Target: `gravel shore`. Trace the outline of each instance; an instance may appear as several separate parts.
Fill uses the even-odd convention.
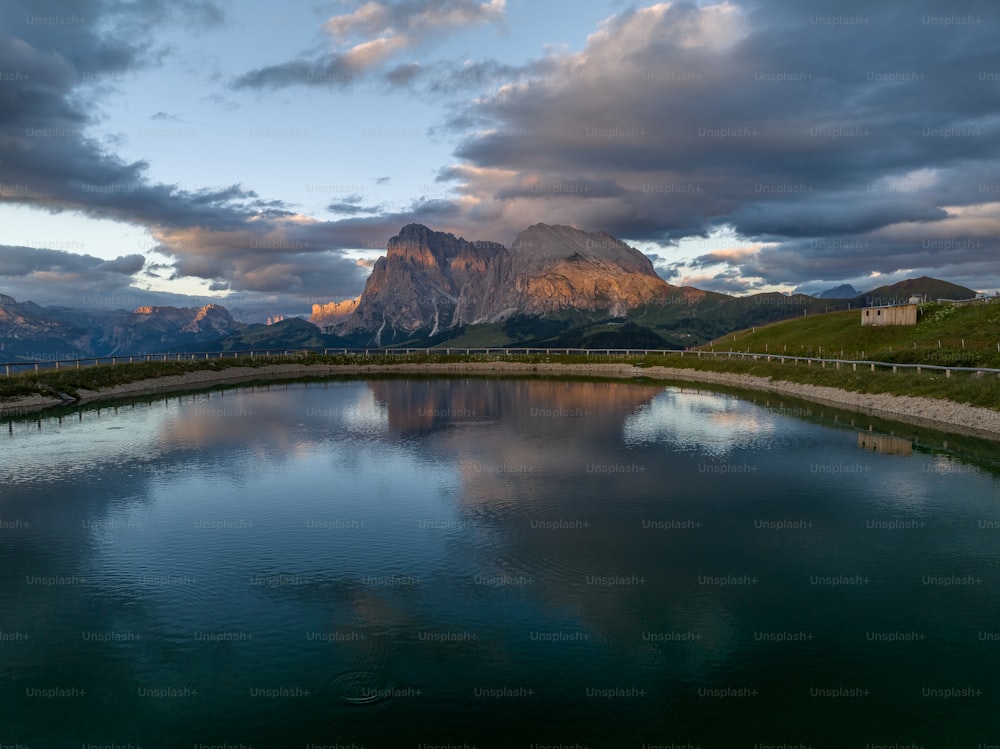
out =
[[[281,364],[258,368],[234,367],[219,371],[203,371],[136,382],[99,391],[80,390],[78,403],[202,388],[260,380],[274,380],[335,375],[362,375],[386,373],[507,375],[565,375],[626,378],[642,377],[651,379],[711,383],[732,387],[778,393],[892,419],[939,428],[956,428],[1000,439],[1000,411],[937,399],[883,394],[860,394],[829,387],[801,384],[750,375],[661,367],[638,368],[628,364],[582,364],[491,362],[486,363],[467,362],[442,364],[318,365]],[[0,400],[0,414],[27,414],[64,403],[56,397],[34,395]]]

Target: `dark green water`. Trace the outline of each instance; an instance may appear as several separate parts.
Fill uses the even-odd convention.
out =
[[[888,745],[979,749],[1000,744],[1000,490],[990,454],[973,461],[869,433],[863,416],[854,428],[811,420],[796,408],[770,408],[731,396],[630,383],[461,380],[395,380],[245,388],[5,425],[0,433],[0,746],[43,747],[524,747],[880,747]]]

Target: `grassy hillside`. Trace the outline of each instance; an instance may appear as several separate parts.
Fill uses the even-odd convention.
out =
[[[920,306],[917,326],[865,327],[861,325],[861,311],[854,310],[807,316],[726,335],[701,348],[708,350],[738,351],[910,363],[920,363],[957,366],[979,366],[1000,367],[1000,303],[976,304],[966,306],[932,303]]]
[[[699,296],[689,299],[680,293],[663,304],[651,304],[635,309],[625,318],[613,318],[606,312],[565,311],[541,317],[515,316],[503,322],[466,326],[458,330],[446,332],[427,343],[418,336],[400,346],[428,345],[440,347],[527,346],[533,347],[682,349],[705,343],[727,332],[787,319],[805,312],[813,314],[846,307],[850,300],[820,300],[802,295],[760,294],[747,297],[731,297],[720,294],[699,292]]]
[[[219,343],[219,350],[228,351],[262,348],[276,348],[291,347],[295,348],[324,347],[326,338],[317,326],[298,318],[290,318],[272,325],[253,325],[241,332],[223,339]]]
[[[658,336],[651,336],[649,344],[629,344],[628,340],[632,337],[632,328],[626,329],[624,335],[619,336],[624,320],[610,318],[605,314],[566,310],[543,317],[515,315],[506,320],[493,323],[465,326],[442,334],[425,342],[419,338],[402,346],[429,346],[439,348],[518,347],[609,348],[647,347],[652,348],[669,348],[667,342]]]
[[[889,285],[877,287],[857,297],[855,301],[872,305],[897,303],[906,302],[913,295],[923,295],[931,302],[942,299],[967,300],[976,296],[976,292],[972,289],[939,279],[924,276],[914,279],[908,279]]]
[[[317,326],[301,318],[290,318],[271,325],[253,324],[238,332],[211,343],[198,343],[183,347],[172,347],[169,352],[225,352],[236,351],[292,349],[321,349],[328,348],[364,346],[365,340],[339,338],[335,336],[323,334]]]
[[[431,336],[431,327],[405,334],[399,330],[392,340],[382,339],[383,346],[395,348],[435,347],[440,348],[518,347],[607,349],[612,348],[682,349],[702,345],[729,333],[774,322],[858,307],[863,299],[820,299],[800,294],[763,293],[739,297],[687,287],[675,287],[665,299],[633,309],[626,318],[614,317],[609,310],[563,310],[542,316],[517,315],[502,321],[444,329]],[[175,347],[170,351],[236,351],[252,349],[374,347],[374,333],[360,333],[344,338],[326,335],[308,321],[293,318],[271,326],[254,325],[211,344],[197,344],[187,348]],[[912,294],[924,294],[931,298],[970,298],[974,291],[943,281],[925,277],[878,288],[868,293],[883,301],[906,299]]]

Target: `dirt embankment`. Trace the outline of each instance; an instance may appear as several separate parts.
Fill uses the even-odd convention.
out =
[[[334,375],[363,375],[387,373],[437,374],[584,376],[632,378],[641,377],[659,380],[701,382],[783,394],[896,419],[941,427],[956,427],[1000,437],[1000,411],[965,405],[938,399],[882,394],[861,394],[829,387],[795,383],[751,375],[662,367],[639,368],[628,364],[581,364],[494,362],[352,365],[316,365],[282,364],[257,368],[234,367],[219,371],[203,371],[134,382],[99,391],[79,390],[80,404],[102,400],[212,387],[221,384]],[[25,414],[63,403],[60,398],[34,395],[0,400],[0,414]]]

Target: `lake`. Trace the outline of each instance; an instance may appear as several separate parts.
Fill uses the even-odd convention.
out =
[[[944,435],[781,399],[638,382],[406,378],[258,385],[75,411],[0,424],[0,747],[234,747],[636,747],[970,747],[1000,745],[1000,443]]]

